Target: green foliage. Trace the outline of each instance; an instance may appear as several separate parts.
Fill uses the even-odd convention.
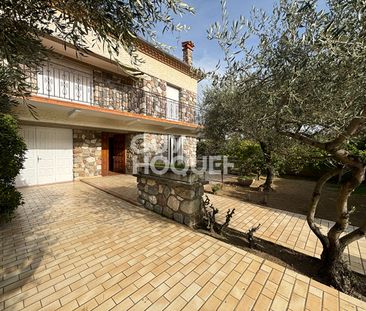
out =
[[[223,150],[223,147],[222,142],[210,139],[202,139],[197,142],[197,156],[209,156],[222,154]]]
[[[265,137],[281,134],[307,145],[321,149],[332,156],[335,162],[350,165],[353,156],[361,156],[357,150],[349,145],[363,133],[366,120],[366,108],[365,104],[366,92],[366,61],[366,38],[364,30],[366,18],[364,12],[365,4],[363,0],[347,1],[331,0],[325,1],[325,10],[320,10],[317,6],[321,1],[284,0],[275,5],[271,17],[262,11],[254,9],[250,18],[242,16],[233,22],[229,21],[226,5],[226,1],[222,1],[223,7],[222,23],[216,23],[209,29],[209,38],[217,40],[224,51],[227,71],[222,75],[214,75],[216,89],[228,90],[238,98],[221,107],[225,114],[242,119],[242,123],[249,121],[251,128],[255,119],[258,126],[254,129],[266,129]],[[341,158],[335,150],[346,149]],[[237,122],[235,126],[243,126]]]
[[[211,186],[211,187],[213,194],[217,194],[219,190],[220,191],[222,189],[222,185],[220,184],[216,184],[218,183],[214,184]]]
[[[0,183],[0,224],[3,222],[7,222],[11,220],[15,211],[19,206],[23,204],[22,197],[21,193],[15,189],[15,187],[11,185],[8,185]]]
[[[225,146],[226,151],[225,153],[231,160],[235,161],[235,165],[239,170],[239,174],[242,175],[257,174],[264,170],[265,165],[264,160],[263,153],[258,143],[248,140],[243,140],[236,136],[229,139]]]
[[[18,133],[18,128],[16,120],[11,116],[7,114],[0,114],[0,217],[8,221],[17,207],[22,204],[21,195],[15,188],[14,185],[15,178],[21,169],[22,169],[25,156],[26,146],[23,140]]]

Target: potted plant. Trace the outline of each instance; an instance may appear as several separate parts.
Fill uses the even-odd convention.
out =
[[[239,176],[237,179],[238,183],[240,186],[249,187],[253,182],[255,178],[255,176],[251,175],[249,176]]]

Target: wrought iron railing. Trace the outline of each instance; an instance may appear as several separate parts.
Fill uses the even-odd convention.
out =
[[[148,92],[140,88],[120,83],[116,83],[109,80],[93,76],[92,72],[83,71],[50,62],[40,68],[38,72],[29,74],[30,80],[33,87],[33,93],[42,96],[81,103],[115,110],[124,111],[160,118],[191,123],[198,123],[199,119],[198,111],[195,105],[174,100],[155,93]]]

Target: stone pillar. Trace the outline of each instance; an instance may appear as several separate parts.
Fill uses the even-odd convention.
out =
[[[100,176],[101,174],[102,155],[101,154],[102,147],[101,146],[101,132],[97,131],[80,129],[73,129],[73,171],[74,179],[82,178],[83,177]]]
[[[202,180],[200,176],[190,171],[189,170],[185,176],[176,174],[170,170],[163,174],[153,173],[149,167],[149,173],[144,173],[144,168],[140,168],[138,174],[136,174],[138,185],[138,201],[146,208],[157,213],[193,228],[202,220],[202,197],[204,193],[203,184]]]

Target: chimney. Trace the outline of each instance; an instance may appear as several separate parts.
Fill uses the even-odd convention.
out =
[[[191,41],[184,41],[186,42],[182,42],[183,60],[186,63],[190,66],[192,66],[192,52],[194,47],[194,43]]]

